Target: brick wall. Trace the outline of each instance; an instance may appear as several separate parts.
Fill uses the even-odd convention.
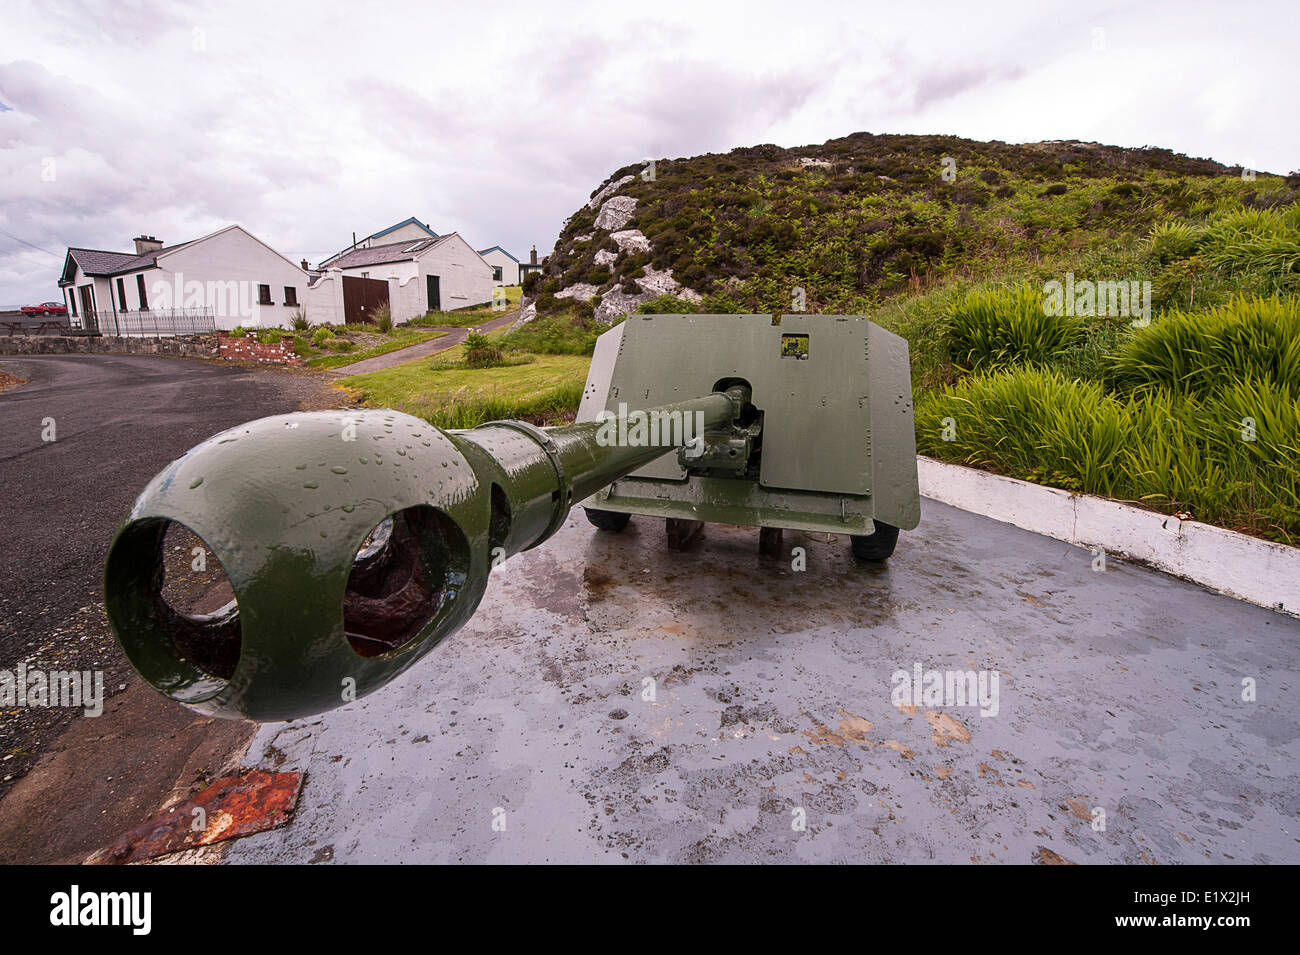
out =
[[[260,343],[253,336],[234,337],[219,331],[218,336],[218,348],[221,359],[232,361],[245,361],[264,364],[281,364],[301,366],[302,362],[294,353],[292,339],[288,338],[276,343]]]

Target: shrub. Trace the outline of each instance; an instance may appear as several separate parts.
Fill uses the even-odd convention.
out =
[[[293,347],[295,355],[304,358],[308,356],[310,352],[310,341],[305,335],[295,335],[293,338]]]
[[[541,274],[536,271],[531,271],[525,278],[522,284],[522,294],[532,296],[541,282]]]
[[[481,368],[495,367],[503,363],[503,355],[501,347],[486,336],[474,330],[469,332],[463,343],[464,355],[464,362],[468,367]]]
[[[380,334],[387,335],[392,332],[393,324],[393,320],[390,305],[384,304],[372,310],[369,316],[373,322],[376,329]]]
[[[290,317],[290,326],[293,331],[311,331],[311,324],[303,310],[297,309]]]
[[[353,342],[345,338],[337,338],[327,341],[326,346],[332,350],[344,353],[352,351],[355,346]]]
[[[248,330],[242,326],[237,326],[228,333],[232,337],[244,337],[248,334]]]
[[[261,343],[268,344],[272,344],[281,342],[285,333],[280,328],[269,328],[258,331],[257,340]]]
[[[1223,306],[1206,311],[1166,313],[1148,326],[1136,330],[1120,347],[1113,363],[1114,378],[1121,387],[1166,390],[1172,393],[1206,396],[1252,379],[1300,399],[1300,298],[1238,298]]]
[[[322,327],[315,330],[312,336],[312,340],[317,347],[321,347],[327,340],[333,337],[333,329],[326,327]]]
[[[1048,363],[1063,357],[1080,341],[1082,324],[1074,317],[1045,315],[1042,292],[1027,286],[1017,289],[998,289],[970,292],[954,306],[948,318],[945,332],[954,365],[963,371],[993,370],[1015,364]]]

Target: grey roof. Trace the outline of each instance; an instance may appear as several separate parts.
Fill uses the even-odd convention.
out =
[[[381,264],[412,259],[456,235],[456,233],[450,233],[434,239],[421,240],[414,242],[406,241],[361,248],[343,254],[328,262],[329,267],[342,269]]]
[[[170,251],[188,242],[160,249],[154,250],[142,254],[113,252],[73,248],[69,250],[84,274],[103,275],[129,271],[154,266],[158,255],[163,252]]]
[[[156,258],[161,254],[180,248],[191,243],[185,242],[140,254],[78,248],[69,248],[67,254],[77,265],[83,274],[90,276],[111,276],[156,266]]]

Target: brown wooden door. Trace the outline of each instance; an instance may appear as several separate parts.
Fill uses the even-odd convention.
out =
[[[84,285],[77,290],[80,298],[80,304],[85,329],[89,331],[98,331],[98,317],[96,313],[93,285]]]
[[[388,283],[384,280],[345,276],[342,280],[345,322],[352,323],[371,322],[373,310],[379,306],[389,304]]]

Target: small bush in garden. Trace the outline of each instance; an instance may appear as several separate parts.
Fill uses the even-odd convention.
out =
[[[477,368],[495,367],[503,363],[503,356],[502,349],[486,336],[476,331],[471,331],[467,336],[463,344],[465,364],[470,367]]]
[[[311,324],[303,310],[299,309],[290,315],[290,326],[293,331],[309,331],[311,328]]]
[[[326,343],[328,348],[335,351],[342,352],[348,352],[352,351],[354,347],[354,343],[347,339],[343,338],[336,338],[330,340]]]
[[[310,351],[310,341],[305,335],[295,335],[293,339],[293,347],[295,355],[299,357],[307,357]]]
[[[232,337],[239,337],[241,338],[246,336],[248,330],[242,326],[237,326],[228,333]]]
[[[374,324],[376,329],[380,334],[387,335],[391,332],[394,324],[391,312],[391,308],[387,305],[383,305],[371,310],[370,317]]]
[[[284,332],[280,329],[276,328],[262,329],[258,334],[258,342],[266,344],[272,344],[281,342],[284,336]]]
[[[333,329],[326,327],[320,327],[312,334],[312,340],[317,347],[321,347],[327,340],[333,337]]]

